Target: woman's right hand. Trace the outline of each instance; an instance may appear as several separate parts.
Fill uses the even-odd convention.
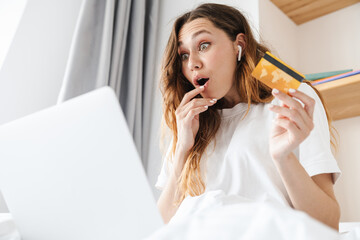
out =
[[[176,151],[179,151],[183,154],[187,154],[193,146],[195,142],[195,137],[199,129],[199,114],[207,110],[208,106],[212,106],[216,103],[216,99],[204,98],[193,98],[204,90],[203,85],[190,91],[185,94],[184,97],[175,112],[177,125],[177,129],[178,139],[176,149]]]

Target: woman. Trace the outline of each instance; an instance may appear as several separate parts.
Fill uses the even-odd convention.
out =
[[[164,105],[164,119],[172,134],[172,140],[156,185],[163,190],[158,201],[158,206],[165,222],[170,220],[186,197],[197,196],[209,191],[221,189],[227,194],[234,194],[255,200],[260,199],[265,195],[306,213],[333,228],[338,229],[340,211],[332,186],[341,173],[331,152],[329,128],[327,115],[318,92],[308,84],[302,83],[298,90],[290,90],[289,95],[268,87],[251,76],[252,70],[268,49],[255,40],[245,17],[237,10],[228,6],[216,4],[203,4],[194,10],[182,15],[175,22],[165,51],[161,80]]]

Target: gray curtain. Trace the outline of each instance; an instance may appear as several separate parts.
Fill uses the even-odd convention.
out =
[[[118,97],[130,130],[132,134],[138,151],[142,159],[145,169],[147,168],[150,134],[152,101],[155,84],[155,58],[159,9],[159,0],[83,0],[81,9],[75,30],[72,44],[62,86],[58,98],[59,103],[106,85],[111,86],[115,91]]]

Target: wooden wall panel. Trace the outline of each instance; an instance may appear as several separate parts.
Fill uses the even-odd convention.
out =
[[[356,3],[360,2],[360,0],[270,0],[280,9],[291,19],[298,25],[330,13],[346,7]]]

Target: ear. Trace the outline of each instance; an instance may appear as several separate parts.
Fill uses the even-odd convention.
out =
[[[238,47],[236,46],[240,45],[242,47],[242,51],[243,53],[246,47],[245,34],[241,33],[239,33],[236,37],[235,41],[234,42],[234,46],[236,50],[236,54],[238,54]]]

